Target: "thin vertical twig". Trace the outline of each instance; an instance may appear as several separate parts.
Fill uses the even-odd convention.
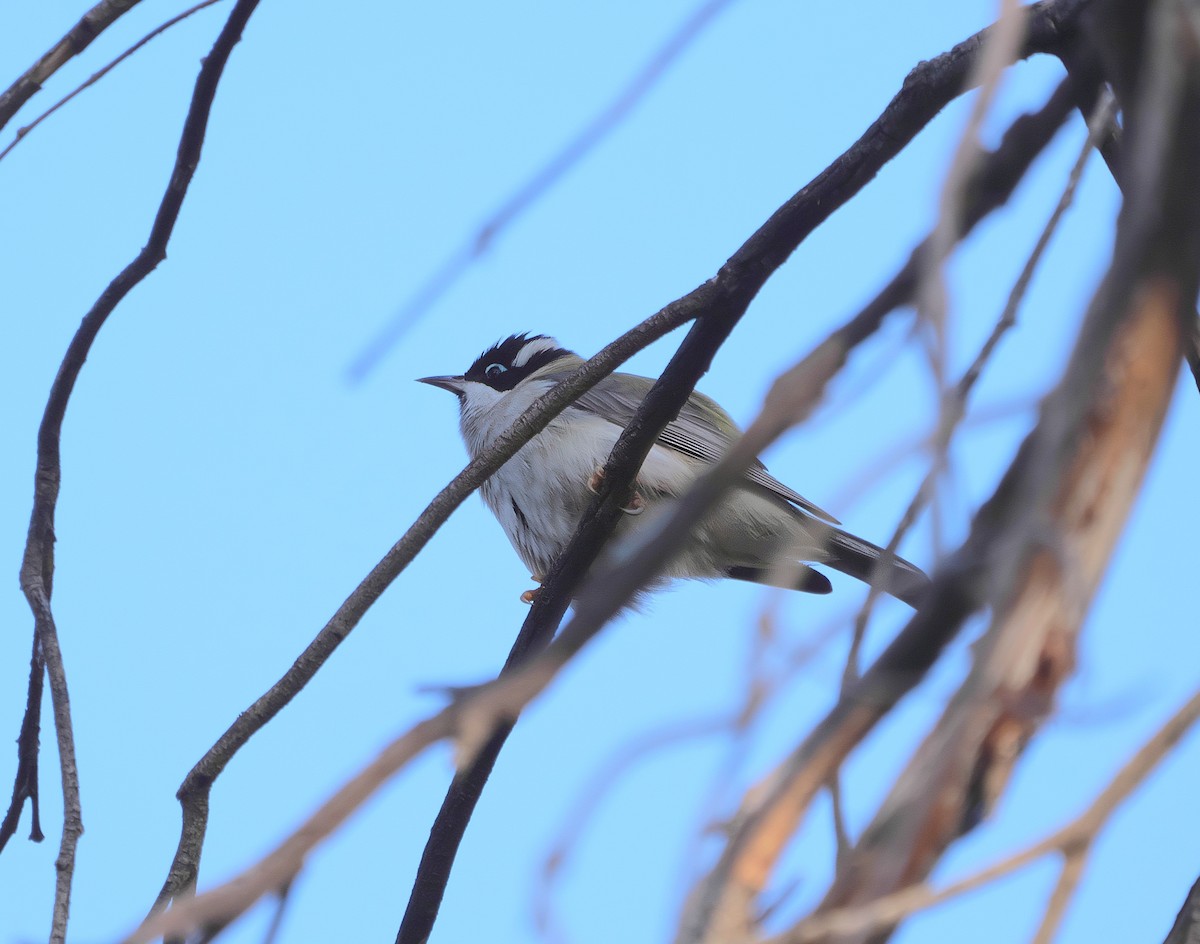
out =
[[[931,448],[936,455],[885,548],[889,555],[895,554],[903,540],[933,495],[938,479],[946,465],[946,455],[957,429],[966,415],[966,406],[975,385],[1005,334],[1015,326],[1016,318],[1034,276],[1054,234],[1071,204],[1089,157],[1093,150],[1111,129],[1116,107],[1115,99],[1109,91],[1103,91],[1092,111],[1088,123],[1088,133],[1069,174],[1062,192],[1009,294],[1003,309],[986,340],[956,385],[945,393],[942,407],[939,411],[937,428],[931,438]],[[860,655],[870,617],[880,594],[879,582],[871,582],[865,601],[855,619],[851,643],[843,672],[842,689],[858,678]]]
[[[35,619],[35,639],[43,658],[49,680],[59,754],[64,806],[64,828],[56,866],[57,879],[50,941],[54,944],[65,940],[77,842],[83,830],[78,776],[66,675],[51,602],[54,567],[54,520],[61,480],[61,428],[73,388],[95,338],[119,302],[165,258],[166,248],[201,153],[208,117],[225,64],[259,0],[238,0],[198,75],[188,115],[184,124],[175,165],[145,246],[104,291],[83,320],[70,343],[51,389],[38,433],[34,501],[20,577],[21,586]],[[31,679],[26,715],[40,713],[40,687]],[[32,762],[36,766],[36,742]]]

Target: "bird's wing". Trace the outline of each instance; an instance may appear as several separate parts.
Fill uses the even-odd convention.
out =
[[[716,463],[732,443],[728,430],[737,430],[736,424],[715,401],[696,391],[684,405],[679,414],[659,435],[658,441],[661,445],[707,463]],[[636,375],[614,373],[577,398],[574,407],[590,414],[599,416],[622,427],[626,426],[653,383],[651,379]],[[745,473],[747,480],[817,517],[834,524],[840,523],[827,512],[812,503],[770,475],[762,463],[757,460]],[[561,378],[546,377],[555,381]]]

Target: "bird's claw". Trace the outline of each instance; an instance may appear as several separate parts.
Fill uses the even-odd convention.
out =
[[[532,604],[535,600],[541,588],[537,587],[523,592],[520,596],[520,600],[527,604]],[[530,576],[536,583],[541,584],[544,579],[542,575],[538,574],[534,574]]]
[[[622,512],[631,516],[639,515],[645,510],[646,504],[644,499],[636,487],[631,497],[629,504],[621,508]],[[597,468],[588,479],[586,486],[590,492],[597,495],[604,478],[604,468]]]

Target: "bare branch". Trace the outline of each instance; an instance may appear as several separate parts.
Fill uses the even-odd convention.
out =
[[[1022,448],[996,496],[1007,517],[993,537],[987,594],[997,612],[991,627],[974,649],[975,666],[938,724],[914,756],[855,850],[854,863],[828,892],[821,910],[854,906],[923,879],[948,845],[979,822],[1002,792],[1018,758],[1051,709],[1058,689],[1072,668],[1079,629],[1155,445],[1182,353],[1184,315],[1192,310],[1200,273],[1195,248],[1200,237],[1200,202],[1191,196],[1184,169],[1200,159],[1200,136],[1189,133],[1200,99],[1180,75],[1200,72],[1194,53],[1165,40],[1146,54],[1145,88],[1128,114],[1128,137],[1139,173],[1128,189],[1112,265],[1093,299],[1064,379],[1043,406],[1039,423]],[[1045,927],[1052,928],[1065,903],[1065,892],[1054,899]],[[1065,891],[1080,864],[1076,861],[1064,877]],[[883,940],[889,928],[868,939]]]
[[[715,278],[675,304],[684,305],[706,296],[698,321],[642,407],[657,411],[665,397],[676,403],[665,416],[673,417],[704,371],[714,353],[764,283],[815,227],[851,197],[961,89],[989,30],[985,30],[946,53],[915,68],[883,113],[853,146],[784,205],[735,253]],[[420,944],[431,934],[457,849],[479,796],[512,725],[496,728],[471,769],[460,771],[452,783],[433,826],[397,937],[397,944]],[[606,598],[583,620],[580,599],[574,624],[596,631],[656,572],[703,512],[740,474],[769,441],[802,417],[799,409],[784,419],[776,404],[772,421],[759,429],[760,440],[753,438],[754,426],[723,464],[722,478],[702,479],[657,541],[643,549],[658,557],[654,563],[643,557],[610,578],[601,594]],[[599,544],[582,545],[580,563],[567,565],[584,531],[608,537],[592,516],[607,496],[626,493],[640,462],[621,471],[617,457],[626,449],[624,436],[618,443],[606,471],[606,486],[558,566],[570,567],[575,576],[569,583],[552,576],[546,581],[505,665],[510,668],[527,652],[536,651],[550,639],[573,588],[599,551]],[[909,297],[917,270],[915,256],[900,282],[893,282],[880,303],[841,330],[832,344],[815,355],[822,360],[822,379],[809,391],[807,376],[799,385],[815,397],[855,346],[874,332],[886,314]],[[1040,147],[1018,139],[1000,159],[993,158],[990,176],[980,173],[981,189],[961,224],[965,231],[1006,198]],[[1025,56],[1061,41],[1059,15],[1079,5],[1065,1],[1032,6]],[[1073,90],[1055,97],[1053,130],[1062,121],[1075,98]],[[636,431],[641,420],[636,418],[626,433]]]
[[[34,503],[20,576],[21,585],[35,619],[35,644],[40,650],[49,678],[59,752],[64,800],[64,827],[57,864],[57,879],[51,942],[65,940],[76,844],[83,829],[67,683],[51,603],[54,562],[54,518],[61,478],[61,428],[73,387],[96,336],[118,303],[165,258],[166,247],[201,153],[207,121],[224,66],[258,0],[239,0],[200,70],[179,145],[176,163],[145,246],[110,284],[85,317],[69,345],[51,389],[39,431]],[[29,770],[36,765],[36,754],[19,760],[16,793],[28,792],[30,783],[36,784],[36,772],[29,778]],[[26,715],[40,713],[40,678],[31,679]],[[36,737],[31,745],[23,741],[22,748],[36,751]]]
[[[60,40],[4,92],[0,94],[0,129],[4,126],[29,99],[41,89],[43,83],[66,62],[84,50],[102,32],[122,15],[137,4],[140,0],[101,0]]]
[[[1178,914],[1175,922],[1163,944],[1200,944],[1200,878],[1191,887],[1187,897]]]
[[[393,772],[432,741],[457,734],[477,749],[487,744],[488,732],[506,724],[547,684],[559,667],[579,652],[654,568],[637,559],[578,596],[575,616],[543,655],[464,697],[393,744],[380,758],[333,798],[277,850],[232,882],[190,900],[179,900],[168,914],[152,914],[129,940],[138,941],[226,921],[295,874],[308,852]],[[815,212],[794,199],[733,257],[718,277],[675,304],[689,311],[696,305],[703,314],[613,450],[604,478],[604,486],[570,546],[544,584],[534,609],[552,622],[560,618],[573,585],[586,570],[599,547],[597,536],[616,519],[633,475],[662,425],[673,416],[770,271],[759,262],[765,255],[780,263],[788,256],[779,243],[801,238],[791,214]],[[1036,152],[1069,110],[1073,94],[1061,94],[1048,114],[1021,123],[1020,147],[1010,142],[1010,150]],[[1002,187],[981,198],[990,207],[1001,201]],[[856,324],[844,337],[869,336],[865,325]],[[826,205],[819,208],[825,214],[833,211]],[[521,422],[530,423],[531,411]],[[875,309],[873,320],[883,316]]]
[[[973,70],[971,84],[979,87],[979,92],[973,99],[968,117],[945,178],[939,200],[937,221],[931,234],[916,298],[921,319],[932,332],[930,359],[940,398],[944,397],[946,378],[946,322],[948,317],[946,293],[942,272],[944,261],[956,243],[966,186],[974,174],[977,163],[984,155],[979,133],[1008,67],[1014,61],[1026,26],[1025,9],[1015,0],[1001,0],[999,18],[989,35]]]
[[[762,789],[756,789],[739,818],[740,822],[717,866],[692,897],[680,933],[680,940],[733,940],[745,935],[754,897],[765,884],[769,870],[818,787],[825,782],[829,772],[923,674],[969,612],[982,604],[980,577],[984,563],[998,553],[991,541],[1002,531],[1010,514],[1005,509],[1011,500],[1006,487],[979,513],[967,544],[941,566],[934,577],[934,589],[925,605],[867,674],[847,694]],[[1028,475],[1021,460],[1013,467]],[[911,277],[902,283],[911,292]],[[811,357],[814,374],[820,363]]]
[[[1052,944],[1066,910],[1082,876],[1091,847],[1091,841],[1085,841],[1065,850],[1059,877],[1046,908],[1042,921],[1033,939],[1033,944]]]
[[[204,0],[161,24],[90,77],[28,124],[19,128],[14,138],[0,153],[0,160],[4,159],[32,130],[87,88],[94,84],[120,63],[154,38],[193,14],[220,1],[218,0]]]
[[[562,873],[572,850],[578,843],[602,802],[621,778],[640,762],[661,754],[664,749],[690,740],[708,737],[738,728],[741,720],[737,715],[687,719],[669,724],[641,735],[606,758],[588,778],[586,787],[571,806],[556,832],[556,837],[545,856],[541,870],[541,879],[536,888],[532,908],[536,927],[543,937],[557,938],[554,899],[558,878]]]
[[[211,787],[235,754],[304,688],[356,626],[368,610],[430,540],[443,523],[475,489],[578,396],[617,368],[624,360],[697,315],[697,300],[690,297],[668,306],[610,344],[569,377],[542,397],[489,449],[479,454],[437,495],[401,537],[352,592],[286,672],[233,722],[189,772],[176,793],[182,808],[182,832],[168,875],[150,913],[155,913],[195,887],[206,830]]]
[[[45,663],[35,631],[33,638],[26,707],[17,741],[18,763],[9,807],[0,826],[0,853],[15,833],[26,801],[30,801],[31,811],[30,841],[41,842],[44,838],[40,822],[40,805],[38,775],[38,755],[41,708],[45,675]]]
[[[938,890],[925,885],[910,886],[877,899],[815,915],[804,920],[783,934],[767,939],[763,944],[803,944],[864,934],[894,925],[908,916],[989,884],[1048,855],[1077,853],[1096,838],[1112,815],[1184,736],[1200,719],[1200,691],[1196,691],[1133,756],[1085,810],[1069,824],[1031,846]]]
[[[1106,90],[1091,113],[1088,126],[1089,131],[1058,201],[1015,282],[1000,316],[975,358],[954,387],[944,395],[938,418],[938,426],[931,438],[930,447],[935,454],[928,470],[885,548],[889,554],[894,554],[932,496],[939,477],[945,468],[949,446],[966,413],[966,404],[975,385],[1004,335],[1015,325],[1017,313],[1039,264],[1059,223],[1072,202],[1074,194],[1092,150],[1110,130],[1115,110],[1115,98]],[[852,639],[843,673],[843,690],[859,675],[859,655],[871,614],[881,592],[877,584],[871,583],[866,600],[855,619]],[[881,559],[879,567],[885,566],[885,560]]]

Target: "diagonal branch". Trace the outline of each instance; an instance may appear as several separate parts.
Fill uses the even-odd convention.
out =
[[[910,886],[873,901],[822,913],[805,919],[787,932],[768,939],[763,944],[810,944],[831,938],[839,940],[888,927],[915,913],[989,884],[1040,859],[1057,852],[1066,856],[1092,842],[1117,809],[1200,719],[1200,692],[1196,692],[1183,704],[1119,771],[1083,813],[1065,826],[1027,848],[939,889],[923,885]]]
[[[182,809],[181,836],[168,875],[151,911],[152,915],[195,888],[207,825],[211,787],[237,752],[306,686],[370,608],[432,538],[439,528],[475,489],[578,396],[616,369],[627,358],[698,315],[700,300],[690,297],[669,305],[610,344],[552,390],[543,395],[492,447],[476,456],[436,497],[353,591],[284,674],[231,724],[185,777],[177,793]]]
[[[679,941],[736,940],[745,935],[755,896],[765,886],[771,866],[814,795],[845,756],[905,694],[920,681],[969,614],[982,605],[978,580],[986,546],[986,530],[996,524],[986,508],[966,544],[940,566],[934,577],[934,587],[925,604],[867,673],[847,690],[827,716],[748,803],[720,860],[694,893],[682,919]],[[917,287],[925,241],[912,255],[908,263],[867,307],[798,366],[786,383],[776,383],[780,400],[771,422],[758,431],[758,420],[712,475],[730,474],[803,414],[793,403],[802,399],[787,390],[825,382],[828,362],[840,358],[848,343],[872,327],[881,312],[909,301]],[[1006,199],[1031,162],[1080,100],[1094,101],[1094,88],[1079,74],[1066,79],[1041,112],[1018,120],[978,171],[977,182],[967,189],[979,205],[968,208],[962,224],[968,231],[986,211]],[[774,388],[763,415],[770,411]]]
[[[467,692],[462,698],[397,739],[379,757],[340,790],[268,856],[227,883],[194,898],[177,901],[169,913],[152,914],[127,940],[134,942],[229,922],[263,895],[280,888],[297,873],[307,855],[389,777],[433,741],[457,737],[464,767],[473,763],[477,751],[553,679],[558,669],[578,653],[641,584],[650,577],[665,554],[660,541],[653,541],[618,571],[586,586],[575,602],[576,615],[544,652],[486,686]],[[760,258],[771,239],[751,239],[717,277],[678,303],[703,304],[703,314],[613,452],[604,480],[607,493],[601,497],[538,595],[539,612],[565,606],[571,584],[585,571],[603,530],[620,512],[623,495],[659,427],[678,409],[751,298],[744,295],[756,279],[766,279],[760,267],[739,276],[746,264]],[[1020,122],[1023,132],[1009,148],[1038,151],[1073,106],[1072,96],[1061,92],[1047,114]],[[888,667],[893,670],[921,659],[921,653],[911,644]],[[951,595],[927,617],[934,624],[962,599]],[[795,231],[782,211],[767,224],[787,233]],[[998,195],[985,187],[972,190],[994,206]],[[866,324],[855,326],[860,337],[869,336]],[[706,492],[699,501],[713,501],[718,492]],[[778,399],[773,399],[766,409],[778,414]],[[795,402],[787,400],[786,413],[795,415]],[[872,317],[878,322],[884,313],[875,306]],[[819,391],[809,386],[811,407]],[[780,426],[777,415],[767,423],[772,429]],[[748,464],[752,453],[733,459]],[[683,531],[662,539],[670,543]]]
[[[1200,944],[1200,877],[1191,888],[1178,914],[1175,922],[1163,944]]]
[[[1144,55],[1143,91],[1125,95],[1127,142],[1138,174],[1127,189],[1111,268],[1093,298],[1062,383],[1044,402],[1038,424],[1016,457],[998,493],[1007,518],[990,538],[986,595],[996,609],[992,625],[974,649],[975,665],[931,734],[916,752],[856,848],[849,868],[836,879],[819,911],[857,906],[923,880],[949,845],[983,818],[1002,792],[1020,755],[1051,711],[1058,689],[1071,671],[1082,622],[1151,457],[1171,397],[1200,275],[1200,205],[1187,181],[1186,169],[1200,160],[1200,135],[1195,132],[1200,95],[1195,92],[1200,59],[1164,31]],[[1063,912],[1083,864],[1083,848],[1071,852],[1038,938],[1047,940]],[[1115,28],[1111,7],[1101,27],[1110,36],[1137,37],[1141,29]],[[892,931],[850,936],[853,941],[883,941]],[[1117,80],[1118,98],[1129,91]]]
[[[866,184],[942,107],[969,84],[972,66],[993,26],[937,58],[914,69],[888,107],[855,144],[771,217],[719,272],[710,309],[701,318],[738,319],[766,279],[815,227]],[[397,937],[397,944],[419,944],[431,933],[460,842],[489,774],[513,725],[509,723],[496,729],[469,769],[459,771],[450,787],[430,833]],[[548,643],[568,601],[548,581],[539,594],[539,605],[530,613],[505,665],[506,671]],[[1075,9],[1078,4],[1041,4],[1029,9],[1029,36],[1021,55],[1043,50],[1059,40],[1059,6]],[[843,336],[837,368],[853,346],[865,338],[900,299],[873,313],[873,325]],[[981,175],[986,192],[971,209],[977,215],[963,223],[967,228],[995,204],[987,201],[997,193],[1008,195],[1004,185]],[[610,617],[637,586],[626,586],[614,591]],[[1074,98],[1066,97],[1058,105],[1057,127]],[[554,600],[553,620],[539,607],[548,606]],[[1013,184],[1028,166],[1019,163]],[[624,489],[625,481],[618,478],[613,488]],[[589,565],[599,549],[599,544],[590,552]],[[1030,148],[1030,159],[1041,148]],[[697,292],[714,286],[710,281]]]
[[[4,126],[29,99],[41,89],[43,83],[66,62],[84,50],[102,32],[122,15],[137,4],[140,0],[101,0],[81,18],[75,26],[5,91],[0,94],[0,129]]]
[[[226,62],[258,0],[239,0],[200,70],[181,136],[176,162],[145,247],[108,286],[85,317],[69,345],[50,392],[38,434],[34,501],[20,577],[21,585],[35,619],[35,646],[40,650],[49,678],[60,760],[64,800],[64,826],[57,866],[57,880],[51,941],[62,941],[65,937],[76,844],[83,828],[67,683],[51,603],[54,562],[54,518],[61,478],[61,428],[73,387],[97,334],[120,301],[165,258],[166,248],[200,156],[210,110]],[[17,794],[29,795],[29,787],[36,784],[36,737],[21,744],[14,803],[20,804]],[[41,679],[35,655],[34,670],[38,677],[31,679],[23,733],[31,715],[40,714]]]
[[[200,0],[202,1],[165,21],[115,58],[29,123],[19,128],[11,142],[0,151],[0,160],[4,159],[31,131],[90,86],[96,83],[114,68],[160,34],[199,11],[220,1],[218,0]]]

